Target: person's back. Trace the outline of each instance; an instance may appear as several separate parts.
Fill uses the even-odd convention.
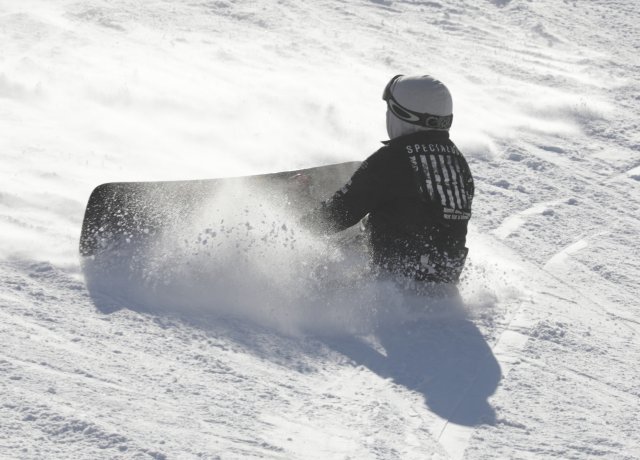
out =
[[[465,245],[468,222],[471,216],[471,207],[474,191],[473,180],[466,160],[449,138],[449,129],[452,119],[452,106],[450,94],[443,84],[429,76],[417,77],[396,76],[389,82],[383,96],[388,105],[387,128],[391,140],[367,159],[343,188],[305,217],[304,222],[325,232],[340,231],[355,224],[368,214],[366,226],[369,231],[373,263],[384,271],[405,276],[412,280],[436,283],[456,284],[464,264],[467,252]]]

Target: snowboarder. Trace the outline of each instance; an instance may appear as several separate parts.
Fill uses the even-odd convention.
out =
[[[405,280],[412,286],[431,291],[436,287],[450,287],[454,292],[469,250],[465,247],[468,222],[470,218],[474,187],[473,179],[466,160],[448,136],[452,121],[452,99],[449,91],[443,83],[430,76],[409,76],[397,75],[390,80],[383,92],[383,100],[387,103],[386,124],[390,140],[384,142],[384,146],[367,158],[344,186],[302,219],[303,224],[324,234],[338,232],[356,224],[368,214],[364,227],[368,232],[374,269],[381,274],[387,273]]]

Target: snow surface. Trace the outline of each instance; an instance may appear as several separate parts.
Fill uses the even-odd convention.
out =
[[[0,0],[0,457],[9,459],[76,458],[338,458],[413,459],[436,458],[640,458],[640,244],[640,81],[640,8],[635,0],[458,0],[248,1],[241,0],[135,1]],[[119,297],[115,290],[104,298],[92,297],[85,287],[77,247],[85,203],[94,186],[109,181],[207,178],[267,172],[363,159],[385,138],[382,87],[397,73],[431,73],[446,82],[454,94],[454,139],[468,158],[478,186],[469,244],[471,252],[461,287],[465,308],[418,312],[417,302],[383,283],[366,285],[357,279],[357,256],[341,261],[323,242],[301,235],[283,245],[268,243],[238,264],[249,272],[239,276],[236,264],[176,250],[149,269],[160,283],[169,274],[181,287],[181,298],[163,299],[161,288],[142,303]],[[325,297],[305,298],[306,257],[333,274],[348,273],[357,289],[333,289]],[[186,223],[185,237],[196,238],[211,222]],[[204,274],[229,270],[224,292]],[[265,296],[245,286],[264,286]]]

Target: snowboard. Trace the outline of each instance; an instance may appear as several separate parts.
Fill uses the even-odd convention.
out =
[[[246,288],[242,286],[243,278],[256,289],[256,275],[235,272],[252,269],[257,261],[246,261],[249,254],[266,257],[259,252],[273,244],[289,244],[290,257],[296,253],[293,231],[297,220],[345,184],[361,162],[348,162],[305,169],[242,177],[182,181],[106,183],[97,187],[91,194],[86,208],[79,245],[82,267],[86,285],[97,308],[104,312],[112,312],[124,306],[144,310],[150,305],[157,310],[161,304],[182,304],[187,297],[190,304],[207,303],[211,296],[218,298],[226,290],[235,300],[227,299],[229,304],[240,305]],[[352,241],[348,234],[357,230],[351,229],[340,236],[346,241]]]
[[[80,256],[97,259],[115,252],[134,252],[167,235],[197,218],[198,214],[209,211],[208,207],[216,197],[228,192],[230,206],[242,207],[245,202],[254,202],[262,200],[289,205],[292,216],[301,215],[323,200],[329,197],[347,181],[361,162],[347,162],[305,169],[250,176],[200,180],[150,182],[119,182],[102,184],[95,189],[90,196],[85,212],[79,245]]]

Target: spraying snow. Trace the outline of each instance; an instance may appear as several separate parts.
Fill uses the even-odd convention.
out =
[[[283,1],[267,5],[245,1],[0,1],[0,362],[0,458],[405,458],[638,458],[640,324],[640,264],[635,256],[640,225],[638,103],[638,7],[632,0],[578,2],[477,0],[435,1]],[[287,222],[287,206],[257,200],[247,210],[259,220],[214,200],[208,211],[176,228],[179,243],[159,242],[137,266],[122,266],[122,278],[92,279],[91,261],[78,262],[77,247],[86,200],[95,185],[115,181],[177,180],[250,175],[362,159],[375,150],[385,131],[382,86],[394,74],[437,75],[452,91],[454,107],[453,138],[470,163],[477,189],[469,240],[470,254],[460,287],[464,303],[461,314],[415,314],[413,301],[384,282],[368,282],[362,254],[314,237]]]

